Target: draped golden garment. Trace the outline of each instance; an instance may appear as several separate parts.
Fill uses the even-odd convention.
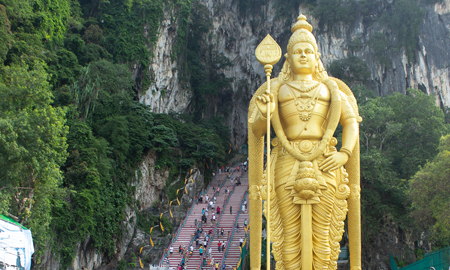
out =
[[[312,219],[313,235],[313,263],[314,269],[336,269],[337,265],[335,261],[338,259],[339,249],[339,242],[344,231],[344,222],[347,210],[347,204],[346,199],[349,193],[347,176],[344,167],[332,172],[320,172],[326,184],[322,191],[319,203],[313,204],[312,209],[313,221]],[[276,198],[271,199],[277,212],[271,211],[273,215],[279,215],[278,224],[272,223],[272,231],[277,232],[276,227],[281,226],[283,235],[283,242],[281,246],[281,255],[284,269],[301,269],[301,204],[295,203],[295,192],[292,191],[292,185],[290,176],[297,174],[299,161],[287,153],[281,146],[277,146],[273,151],[272,160],[276,162],[274,172],[274,179]],[[320,163],[325,157],[322,155],[312,162]]]

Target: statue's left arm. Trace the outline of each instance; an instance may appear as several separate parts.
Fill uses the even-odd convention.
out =
[[[361,217],[360,194],[360,160],[359,137],[359,124],[362,120],[358,113],[358,109],[355,98],[347,85],[338,79],[332,78],[338,85],[343,95],[341,95],[342,101],[340,123],[344,127],[343,131],[342,146],[339,152],[345,152],[349,154],[349,158],[345,165],[348,175],[350,194],[347,200],[348,204],[348,214],[347,218],[348,222],[349,247],[350,251],[350,270],[361,270]]]
[[[345,94],[341,94],[341,112],[340,123],[343,127],[342,140],[342,146],[339,152],[332,153],[323,161],[319,165],[320,169],[324,171],[332,171],[337,169],[341,167],[346,164],[348,160],[351,156],[354,148],[357,141],[358,135],[358,123],[356,119],[357,115],[354,111],[347,98]]]

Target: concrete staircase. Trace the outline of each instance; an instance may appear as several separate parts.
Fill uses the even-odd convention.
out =
[[[243,173],[241,169],[241,172],[233,171],[234,180],[240,176],[241,185],[232,185],[227,173],[218,174],[210,184],[207,193],[210,199],[216,197],[215,209],[219,205],[221,209],[221,214],[216,216],[216,220],[215,224],[211,224],[212,212],[216,213],[216,209],[208,211],[207,223],[201,223],[202,209],[209,207],[205,200],[205,196],[203,196],[203,203],[198,203],[194,204],[192,211],[186,218],[186,223],[180,230],[176,241],[172,242],[173,254],[170,254],[161,260],[161,266],[167,266],[167,258],[170,266],[176,268],[181,262],[184,255],[185,261],[186,269],[192,270],[199,269],[211,269],[210,262],[218,262],[220,266],[223,260],[229,269],[236,266],[240,259],[239,242],[240,237],[244,237],[245,231],[243,227],[243,223],[246,218],[248,222],[248,212],[240,213],[242,204],[245,199],[248,203],[248,197],[246,192],[248,188],[248,179],[247,172]],[[205,233],[212,231],[213,234],[209,237],[208,247],[204,249],[204,256],[200,256],[198,247],[196,247],[194,236],[197,229],[200,225]],[[192,255],[179,254],[178,250],[180,245],[188,250],[190,245],[193,245],[194,251]],[[219,240],[221,243],[226,242],[227,252],[218,251],[218,244]],[[239,234],[235,228],[237,218],[240,228]],[[217,189],[220,181],[220,193],[214,192],[213,187]],[[205,237],[202,233],[199,240],[201,246]],[[212,252],[211,256],[207,256],[209,247],[211,247]],[[223,237],[219,234],[222,228],[224,232]],[[207,263],[201,266],[202,259]],[[230,215],[230,205],[233,209]],[[225,193],[227,187],[230,191]],[[197,226],[194,224],[197,218]],[[228,237],[229,234],[234,236]]]
[[[237,222],[240,228],[238,233],[237,228],[234,228],[234,232],[231,240],[231,244],[228,248],[227,255],[224,259],[224,262],[227,268],[235,268],[238,263],[240,259],[240,246],[239,242],[241,237],[245,240],[245,230],[243,225],[245,220],[249,221],[248,208],[248,193],[245,192],[248,190],[248,174],[244,173],[241,177],[241,181],[242,185],[236,187],[235,194],[239,196],[242,199],[237,199],[230,202],[230,203],[236,211],[237,212],[234,218]],[[247,207],[243,213],[241,210],[241,206],[246,199],[247,203]]]

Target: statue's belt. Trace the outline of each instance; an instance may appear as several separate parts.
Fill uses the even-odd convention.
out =
[[[290,145],[295,149],[303,153],[308,153],[316,149],[320,140],[297,140],[293,141],[289,141]],[[285,148],[283,148],[282,147],[281,152],[282,155],[286,154],[290,155],[289,154]]]
[[[315,177],[319,183],[320,189],[326,189],[328,183],[335,187],[336,186],[335,173],[331,172],[323,172],[318,168],[318,164],[325,159],[325,152],[316,159],[311,161],[315,172]],[[291,189],[292,185],[294,184],[299,167],[300,161],[296,159],[289,176],[278,179],[274,179],[275,181],[275,188],[280,186],[286,184],[286,189]],[[303,153],[307,153],[312,151],[318,147],[320,140],[298,140],[294,141],[290,141],[291,146],[297,150],[301,151]],[[280,144],[276,148],[280,147],[279,151],[274,151],[274,153],[278,152],[281,156],[277,159],[282,159],[284,155],[290,156],[293,158]],[[329,175],[329,177],[324,177],[324,175]],[[327,155],[330,151],[326,151]]]

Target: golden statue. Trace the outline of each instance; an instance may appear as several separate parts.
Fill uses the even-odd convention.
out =
[[[302,270],[321,269],[336,269],[345,219],[348,211],[350,265],[352,270],[361,270],[359,155],[359,123],[363,119],[359,116],[356,100],[348,86],[340,80],[329,77],[323,67],[315,38],[305,16],[300,15],[292,28],[292,34],[288,42],[286,60],[278,77],[262,85],[254,95],[250,103],[248,123],[249,131],[250,221],[250,262],[252,270],[260,269],[261,249],[262,200],[265,200],[264,211],[269,224],[268,236],[272,244],[272,252],[276,262],[276,269]],[[259,61],[264,64],[269,79],[272,65],[279,59],[265,62],[259,59],[275,55],[277,43],[268,36],[262,43],[266,49],[258,47],[256,54]],[[267,132],[268,122],[268,110],[270,110],[269,120],[277,137],[271,141],[273,147],[264,172],[264,136]],[[333,136],[339,123],[343,126],[342,139],[342,146],[339,151],[335,148],[338,142]],[[269,45],[272,40],[275,45]]]

